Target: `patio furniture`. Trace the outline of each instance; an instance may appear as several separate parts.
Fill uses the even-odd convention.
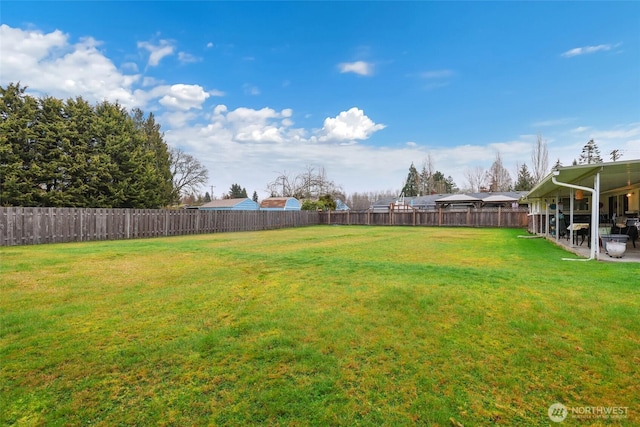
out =
[[[639,232],[638,231],[639,223],[637,218],[632,218],[627,220],[625,225],[619,224],[611,227],[611,234],[623,234],[627,235],[632,242],[634,248],[636,248],[636,241],[638,237]]]
[[[568,228],[574,232],[573,234],[574,244],[578,244],[578,237],[581,237],[580,246],[584,243],[586,237],[589,236],[589,231],[590,223],[574,223]]]

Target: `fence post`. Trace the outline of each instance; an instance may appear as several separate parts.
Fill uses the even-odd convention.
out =
[[[501,227],[501,206],[498,206],[498,227]]]
[[[130,209],[125,209],[125,239],[130,239],[131,215],[130,217],[131,213]]]

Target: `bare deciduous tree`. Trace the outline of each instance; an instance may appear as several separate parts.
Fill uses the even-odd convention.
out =
[[[532,176],[534,185],[539,183],[547,174],[549,170],[548,157],[547,143],[543,140],[541,135],[538,134],[536,143],[533,148],[531,157],[532,163]]]
[[[433,180],[434,170],[433,162],[431,154],[429,153],[426,158],[423,162],[422,167],[420,174],[420,194],[425,195],[431,194],[433,190],[434,184]]]
[[[325,170],[322,166],[318,169],[311,166],[307,166],[306,170],[296,175],[290,175],[286,171],[282,173],[273,181],[267,184],[267,190],[272,196],[289,197],[294,197],[300,199],[313,199],[328,194],[332,195],[334,198],[345,197],[341,187],[328,178]]]
[[[192,193],[197,193],[199,188],[205,184],[208,180],[208,171],[196,158],[188,154],[177,148],[170,149],[171,170],[175,197],[178,201],[180,197]]]
[[[489,186],[490,191],[510,191],[512,186],[512,179],[510,174],[506,168],[503,165],[500,154],[501,153],[497,152],[495,160],[487,174],[487,179]]]
[[[483,167],[480,166],[476,166],[472,168],[465,168],[464,174],[470,189],[470,192],[480,192],[484,188],[486,184],[487,173]]]

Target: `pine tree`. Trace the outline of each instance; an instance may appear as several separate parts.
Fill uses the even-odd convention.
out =
[[[412,162],[411,164],[406,181],[402,191],[405,197],[417,196],[419,192],[419,186],[420,178],[416,168]]]
[[[257,203],[258,201],[258,195],[256,191],[254,191],[252,198],[253,201]]]
[[[534,178],[530,173],[526,163],[519,168],[518,173],[518,177],[514,189],[516,191],[528,191],[532,189],[534,184]]]
[[[0,86],[0,206],[38,206],[38,184],[35,180],[32,173],[32,167],[34,163],[36,137],[33,127],[36,122],[38,104],[36,99],[24,93],[27,88],[18,84],[11,84],[5,89]]]
[[[599,149],[597,145],[593,139],[591,139],[585,145],[582,150],[582,152],[578,161],[579,164],[587,164],[602,163],[603,161],[600,155]]]
[[[155,118],[152,112],[145,118],[143,112],[139,109],[134,109],[132,115],[137,131],[141,133],[143,138],[143,144],[140,150],[144,153],[145,169],[145,174],[147,193],[147,202],[149,206],[158,207],[169,205],[174,199],[174,193],[171,170],[171,160],[168,147],[164,140],[160,129],[160,125],[155,122]]]
[[[230,190],[228,194],[228,198],[245,198],[249,197],[247,195],[246,188],[242,188],[239,184],[234,183],[233,185],[232,183]]]

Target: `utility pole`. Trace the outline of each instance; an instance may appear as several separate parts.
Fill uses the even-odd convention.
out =
[[[614,162],[621,158],[622,156],[622,151],[618,149],[614,149],[614,150],[610,152],[611,158],[612,161]]]

